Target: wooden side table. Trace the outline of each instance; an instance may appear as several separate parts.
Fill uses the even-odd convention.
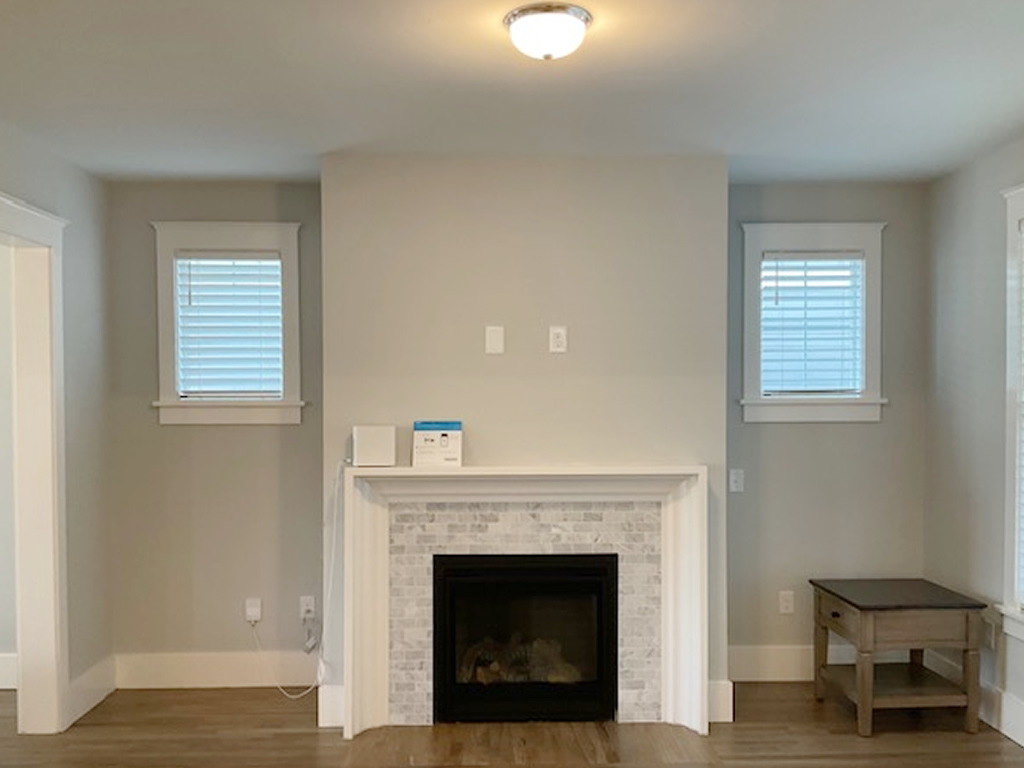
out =
[[[859,735],[871,736],[873,710],[887,708],[965,707],[965,730],[972,733],[978,731],[980,611],[987,605],[923,579],[811,579],[815,592],[815,633],[814,638],[815,698],[822,701],[828,680],[833,682],[856,704]],[[963,653],[963,685],[957,685],[923,666],[923,653],[926,648],[958,649]],[[856,646],[856,665],[828,665],[829,630]],[[910,663],[875,665],[874,653],[896,649],[910,649]]]

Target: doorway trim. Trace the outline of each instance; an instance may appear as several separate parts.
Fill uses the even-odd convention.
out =
[[[13,373],[13,453],[18,690],[17,707],[19,733],[57,733],[69,726],[67,708],[69,685],[66,569],[65,445],[64,410],[62,287],[62,237],[67,221],[0,192],[0,235],[12,249]]]

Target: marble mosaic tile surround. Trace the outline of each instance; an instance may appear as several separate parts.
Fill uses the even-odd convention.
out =
[[[658,722],[661,718],[661,506],[655,502],[605,502],[597,503],[396,503],[389,505],[390,639],[390,721],[394,724],[420,725],[432,723],[433,554],[568,554],[617,553],[619,557],[619,696],[618,719],[623,722]]]

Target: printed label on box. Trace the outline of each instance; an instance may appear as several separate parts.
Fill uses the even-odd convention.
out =
[[[462,421],[414,421],[412,466],[439,466],[458,467],[462,465]]]

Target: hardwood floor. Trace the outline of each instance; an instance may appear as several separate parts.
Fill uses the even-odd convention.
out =
[[[226,768],[302,767],[369,768],[484,766],[595,766],[707,768],[992,768],[1024,768],[1024,749],[984,725],[976,736],[962,732],[962,711],[880,712],[875,715],[875,736],[858,737],[853,709],[836,698],[815,704],[811,684],[742,684],[736,686],[736,723],[713,725],[710,737],[702,738],[680,727],[644,724],[580,723],[468,724],[374,729],[347,743],[335,732],[316,729],[313,698],[291,703],[272,690],[118,691],[63,735],[43,737],[16,736],[13,693],[0,692],[0,765],[4,768]]]

